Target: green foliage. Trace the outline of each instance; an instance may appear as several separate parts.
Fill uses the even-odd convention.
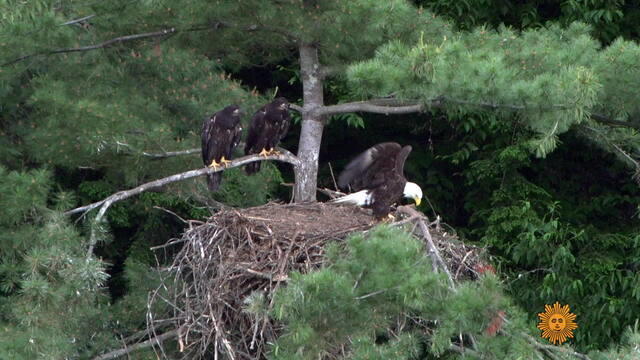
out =
[[[103,313],[104,298],[103,287],[107,279],[106,268],[104,262],[94,259],[86,259],[83,239],[74,227],[68,223],[62,214],[47,207],[50,194],[51,175],[46,171],[10,172],[0,166],[0,187],[3,191],[3,214],[0,229],[3,235],[0,239],[0,322],[0,331],[11,336],[0,336],[0,357],[13,359],[58,358],[77,356],[98,339],[90,339],[96,330],[96,324],[104,324]]]
[[[538,27],[555,22],[565,26],[575,21],[581,21],[593,26],[593,35],[603,42],[610,42],[619,36],[637,39],[640,34],[634,25],[640,16],[639,3],[635,0],[599,0],[581,1],[575,0],[563,1],[559,0],[537,1],[480,0],[462,0],[458,1],[438,0],[416,0],[414,2],[440,15],[453,20],[460,28],[467,29],[486,24],[496,27],[503,24],[520,29]]]
[[[273,199],[273,197],[283,180],[276,166],[270,162],[262,162],[260,172],[251,176],[247,176],[243,168],[235,168],[224,172],[224,180],[218,193],[214,194],[214,199],[218,200],[227,205],[237,207],[249,207],[263,204]]]
[[[442,274],[432,272],[430,263],[420,242],[403,231],[382,226],[365,235],[354,235],[343,245],[335,244],[326,252],[331,265],[306,275],[293,274],[287,287],[275,293],[273,316],[286,324],[286,330],[273,347],[270,359],[314,359],[321,355],[334,352],[347,344],[347,357],[355,359],[407,359],[424,358],[430,354],[437,356],[451,355],[451,339],[461,334],[474,334],[484,355],[499,358],[517,358],[533,351],[522,339],[512,338],[508,341],[483,335],[483,331],[497,311],[510,308],[508,300],[501,295],[501,286],[496,277],[487,276],[475,282],[462,283],[455,291],[449,288]],[[521,314],[513,308],[513,328],[522,329]]]
[[[638,326],[638,321],[636,321],[633,327],[629,326],[625,331],[622,337],[622,340],[619,345],[612,346],[612,348],[606,351],[590,353],[590,358],[594,360],[606,360],[610,359],[625,360],[630,360],[637,359],[640,354],[640,334]]]
[[[472,234],[481,238],[488,245],[499,264],[501,272],[511,279],[508,288],[518,302],[528,310],[532,319],[537,309],[556,301],[570,304],[577,314],[580,327],[576,334],[576,342],[583,350],[606,346],[612,336],[617,336],[638,317],[638,293],[632,290],[638,285],[632,269],[640,251],[638,244],[637,224],[612,224],[609,219],[616,214],[623,217],[634,209],[638,193],[634,185],[628,190],[604,188],[596,181],[575,171],[572,166],[580,167],[587,157],[592,164],[599,163],[584,149],[574,156],[575,165],[565,162],[554,165],[555,158],[542,168],[522,156],[522,152],[507,148],[495,154],[472,163],[467,175],[470,187],[482,189],[469,194],[467,206],[471,213]],[[569,189],[578,189],[584,186],[590,186],[588,193]],[[542,171],[538,176],[522,176],[533,171]],[[566,158],[567,154],[558,154],[559,159]],[[566,139],[571,144],[575,144],[575,139]],[[600,183],[606,178],[600,174]]]
[[[495,116],[508,119],[515,113],[519,122],[532,132],[530,145],[537,156],[544,157],[557,147],[557,136],[569,130],[572,126],[589,121],[590,113],[597,112],[624,118],[637,111],[638,99],[626,98],[614,101],[610,97],[631,81],[640,81],[639,74],[634,68],[622,65],[631,60],[627,56],[638,56],[640,49],[637,44],[621,40],[600,52],[598,42],[589,37],[587,26],[574,24],[567,28],[552,26],[546,29],[528,30],[520,34],[504,28],[497,31],[480,28],[470,32],[435,38],[424,37],[413,48],[399,42],[392,42],[380,48],[374,58],[351,66],[347,74],[352,87],[362,92],[361,97],[393,95],[401,99],[413,99],[423,101],[427,105],[436,100],[446,103],[446,111],[449,116],[461,117],[482,112],[490,112]],[[621,102],[625,102],[625,106],[615,106]]]

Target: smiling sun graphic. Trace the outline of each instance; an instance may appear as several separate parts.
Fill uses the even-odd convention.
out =
[[[567,338],[573,338],[573,332],[571,332],[579,326],[573,321],[577,318],[575,314],[570,313],[569,305],[565,305],[561,307],[559,303],[555,302],[553,306],[545,305],[545,312],[539,313],[540,323],[537,325],[538,329],[542,330],[542,337],[547,339],[555,345],[561,344],[567,340]]]

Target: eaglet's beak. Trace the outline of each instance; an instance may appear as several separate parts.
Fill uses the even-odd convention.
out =
[[[419,197],[415,197],[413,198],[416,204],[416,206],[419,206],[421,202],[421,198]]]

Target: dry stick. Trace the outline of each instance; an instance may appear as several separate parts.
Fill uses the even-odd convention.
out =
[[[429,253],[432,258],[433,262],[437,265],[446,273],[451,289],[455,289],[455,284],[446,264],[444,262],[440,255],[438,250],[434,243],[428,228],[424,221],[424,216],[412,207],[408,206],[402,206],[397,209],[413,217],[414,215],[417,219],[417,223],[421,230],[424,236],[427,241],[427,245],[429,249]]]
[[[154,159],[154,160],[158,159],[162,159],[170,157],[177,156],[196,154],[201,154],[201,148],[195,148],[176,151],[163,151],[159,153],[153,153],[145,151],[141,151],[136,149],[130,145],[116,140],[116,146],[125,148],[129,149],[135,152],[132,154],[138,154],[146,157],[150,157]],[[109,143],[105,143],[105,145],[110,145]]]
[[[336,182],[333,170],[330,162],[328,162],[329,167],[330,171],[334,186],[335,191],[337,191],[339,190]]]
[[[454,289],[455,285],[452,276],[443,260],[442,259],[437,248],[434,243],[427,226],[424,222],[420,217],[417,221],[420,228],[424,235],[427,240],[429,248],[429,252],[432,253],[442,269],[446,274],[451,288]]]
[[[317,188],[317,191],[326,195],[331,199],[333,199],[341,197],[346,195],[348,194],[343,193],[343,192],[331,190],[326,188],[322,189],[321,188]]]
[[[277,155],[270,155],[266,157],[258,155],[252,155],[239,158],[232,161],[228,166],[214,169],[210,168],[204,168],[185,172],[160,179],[144,184],[132,189],[118,192],[100,201],[84,206],[67,211],[64,215],[69,215],[81,212],[89,211],[98,207],[101,207],[95,218],[90,237],[90,244],[86,255],[88,260],[92,256],[93,250],[97,241],[97,226],[102,220],[108,208],[114,203],[139,194],[145,191],[166,185],[175,182],[184,180],[195,177],[213,173],[240,166],[253,162],[261,160],[276,160],[286,162],[297,166],[299,162],[298,158],[288,151],[284,149],[279,148],[281,154]]]
[[[82,22],[90,19],[96,16],[97,15],[93,14],[77,19],[68,21],[59,25],[60,26],[70,25]]]
[[[103,360],[114,359],[124,355],[126,355],[134,351],[150,347],[156,344],[160,345],[159,344],[165,340],[173,338],[177,336],[179,332],[179,329],[175,329],[162,334],[143,342],[127,347],[123,349],[115,350],[110,352],[93,358],[93,360]]]

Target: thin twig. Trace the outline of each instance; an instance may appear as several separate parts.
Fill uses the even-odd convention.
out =
[[[172,215],[177,218],[181,221],[186,224],[189,222],[178,215],[174,212],[170,210],[157,206],[153,206],[153,208],[163,211]]]
[[[330,162],[328,162],[329,167],[331,176],[333,181],[335,191],[339,191],[339,189],[336,182],[333,170]]]
[[[77,19],[68,21],[64,23],[60,24],[60,26],[70,25],[78,23],[83,22],[92,18],[95,17],[95,14],[93,14]]]
[[[103,360],[114,359],[126,355],[130,354],[131,352],[150,347],[160,343],[168,339],[176,337],[179,333],[179,329],[175,329],[167,332],[145,341],[122,349],[112,351],[102,355],[93,358],[93,360]]]

